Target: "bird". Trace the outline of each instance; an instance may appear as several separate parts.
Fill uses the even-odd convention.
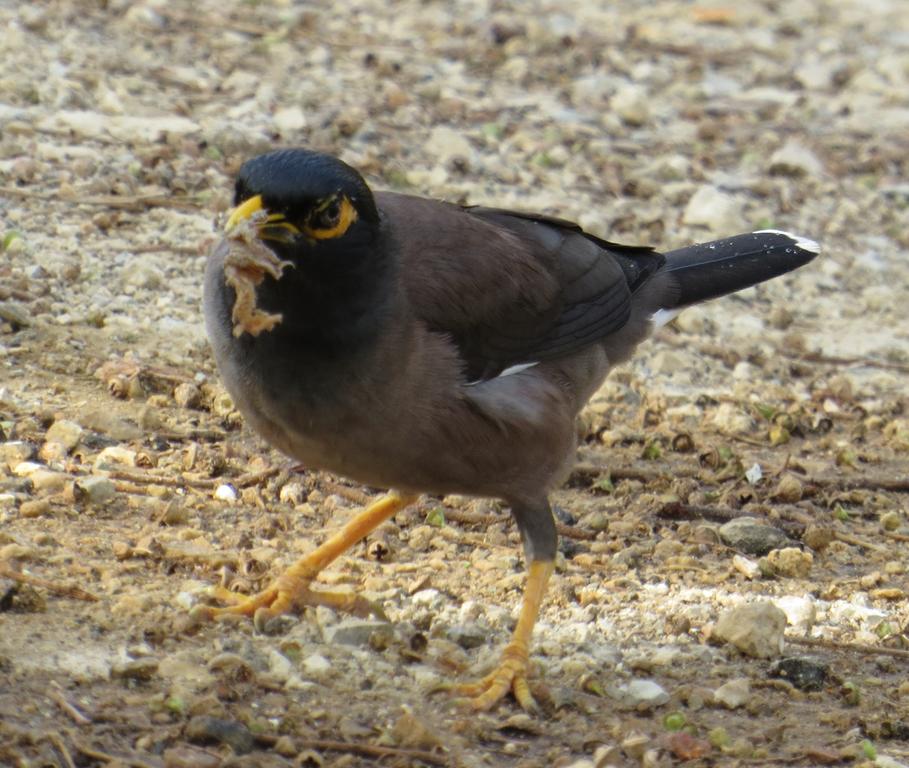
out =
[[[478,710],[489,710],[511,695],[527,711],[540,711],[528,680],[531,637],[554,567],[558,538],[549,496],[568,476],[576,455],[576,417],[612,367],[629,359],[638,344],[685,307],[743,289],[808,264],[821,250],[813,240],[777,230],[761,230],[667,252],[610,242],[558,217],[489,207],[460,205],[391,191],[373,191],[358,171],[335,156],[305,148],[276,149],[244,161],[235,180],[234,206],[205,266],[203,305],[206,328],[221,380],[247,423],[271,445],[309,469],[325,470],[368,486],[390,489],[256,594],[247,596],[216,587],[211,604],[196,606],[203,616],[246,615],[259,627],[276,616],[319,605],[365,615],[375,606],[358,594],[336,593],[315,587],[320,572],[374,529],[425,494],[456,494],[502,500],[509,508],[522,540],[527,574],[518,621],[495,669],[476,681],[448,686]]]

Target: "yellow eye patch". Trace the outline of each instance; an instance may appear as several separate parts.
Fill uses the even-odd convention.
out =
[[[344,235],[352,223],[358,219],[358,214],[352,203],[346,196],[341,195],[328,199],[314,211],[308,222],[303,228],[304,233],[310,237],[318,240],[339,238]]]

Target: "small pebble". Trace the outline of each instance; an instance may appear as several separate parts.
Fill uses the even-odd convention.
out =
[[[8,441],[0,445],[0,461],[4,464],[11,470],[21,463],[26,461],[34,456],[36,452],[36,448],[34,444],[24,441]]]
[[[796,177],[811,176],[820,176],[823,171],[823,165],[814,152],[797,140],[791,139],[771,155],[769,162],[769,171],[774,174]]]
[[[883,530],[888,531],[895,531],[902,525],[903,519],[899,512],[892,510],[883,513],[880,517],[880,524]]]
[[[63,461],[67,455],[67,450],[62,443],[48,441],[42,445],[38,452],[38,458],[48,464],[55,464]]]
[[[35,491],[42,491],[50,493],[55,493],[61,491],[70,479],[70,476],[62,472],[55,472],[42,468],[31,473],[28,477],[31,484]]]
[[[108,501],[114,497],[116,493],[116,489],[114,483],[106,477],[92,476],[93,477],[82,478],[76,481],[74,491],[77,500],[82,501],[93,506],[98,506]]]
[[[46,467],[42,464],[31,461],[23,461],[12,467],[13,474],[19,477],[28,477],[33,473],[40,470],[46,470]]]
[[[196,409],[200,407],[202,400],[202,394],[200,388],[194,384],[188,383],[181,383],[175,387],[173,395],[174,400],[179,407],[190,409]]]
[[[758,602],[739,606],[723,613],[716,623],[710,639],[729,643],[746,655],[758,658],[771,658],[780,655],[783,643],[783,634],[787,623],[785,613],[770,602]]]
[[[246,726],[238,722],[213,717],[197,716],[191,719],[185,729],[185,737],[191,742],[198,744],[224,744],[229,746],[239,755],[247,754],[255,748],[255,740],[252,734]]]
[[[784,612],[790,625],[801,630],[808,630],[815,624],[817,611],[814,599],[809,596],[800,596],[790,595],[774,599],[774,604]]]
[[[761,520],[751,517],[740,517],[723,524],[719,529],[719,535],[724,543],[747,554],[756,555],[762,555],[789,542],[787,535],[781,530],[765,524]]]
[[[321,677],[328,673],[332,668],[331,662],[325,656],[315,653],[302,660],[300,665],[302,670],[308,675],[312,677]]]
[[[475,159],[475,151],[470,143],[461,131],[441,124],[432,129],[430,136],[425,145],[424,150],[431,156],[435,157],[438,163],[443,167],[450,167],[459,163],[468,169]]]
[[[801,500],[804,491],[801,481],[791,474],[786,474],[781,477],[773,494],[774,497],[782,501],[790,503],[794,503]]]
[[[239,492],[234,485],[226,483],[224,483],[217,486],[214,493],[214,498],[218,500],[230,503],[236,502],[239,498]]]
[[[368,645],[373,634],[391,631],[390,626],[387,622],[347,618],[325,629],[325,641],[331,644],[362,646]]]
[[[749,678],[737,678],[727,682],[714,691],[714,700],[729,709],[735,709],[744,706],[751,699],[751,690]]]
[[[281,488],[279,494],[279,500],[284,503],[290,504],[294,506],[302,504],[307,499],[307,492],[305,487],[301,482],[295,481],[291,481],[284,484]]]
[[[768,553],[766,557],[770,567],[775,574],[787,577],[806,577],[809,573],[813,564],[813,557],[810,552],[793,547],[787,547],[780,549],[775,549]]]
[[[290,758],[296,757],[300,750],[297,747],[293,739],[286,734],[279,737],[273,746],[273,750],[279,755]]]
[[[684,211],[682,219],[683,223],[689,226],[704,227],[717,235],[723,235],[729,232],[739,232],[744,225],[744,218],[742,208],[742,204],[739,199],[715,187],[709,186],[701,186],[690,199]]]
[[[50,514],[51,508],[50,502],[45,499],[36,499],[22,502],[19,508],[19,516],[25,518],[33,518],[42,517]]]
[[[223,762],[221,757],[208,751],[182,745],[166,749],[163,753],[164,768],[219,768]]]
[[[113,665],[111,669],[111,677],[145,682],[151,680],[157,673],[159,664],[157,659],[150,658],[142,658]]]
[[[450,640],[466,650],[477,648],[483,645],[488,640],[488,633],[481,628],[479,624],[471,623],[466,624],[460,624],[452,626],[446,633],[449,640]]]
[[[664,688],[654,681],[647,679],[633,680],[619,689],[623,699],[626,704],[637,709],[648,709],[660,706],[667,703],[671,698]]]
[[[834,540],[834,534],[831,528],[821,525],[811,524],[806,528],[801,540],[805,545],[818,552],[822,552]]]
[[[610,106],[625,123],[634,126],[641,126],[649,120],[651,98],[646,88],[633,84],[628,84],[619,89],[610,101]]]
[[[752,485],[756,485],[763,477],[763,471],[759,463],[754,463],[745,473],[745,479]]]
[[[136,462],[137,452],[133,450],[119,446],[106,446],[98,455],[95,460],[93,465],[96,470],[103,470],[120,469],[125,466],[130,467],[136,466]]]
[[[740,555],[734,555],[732,561],[733,567],[748,579],[754,579],[760,577],[760,569],[757,563]]]
[[[770,669],[770,675],[784,679],[791,683],[795,688],[805,691],[815,691],[822,690],[829,677],[829,667],[818,659],[811,657],[788,657],[774,662]]]
[[[67,420],[56,420],[48,430],[45,436],[45,441],[59,443],[64,446],[67,452],[71,451],[78,443],[83,433],[83,429],[78,423]]]

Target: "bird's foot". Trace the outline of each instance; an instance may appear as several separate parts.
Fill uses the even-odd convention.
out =
[[[538,714],[540,710],[530,690],[527,678],[528,658],[527,643],[513,640],[504,650],[499,665],[490,673],[476,682],[452,685],[449,689],[457,695],[468,697],[470,706],[475,710],[484,711],[489,710],[511,692],[521,707],[529,713]]]
[[[252,617],[256,628],[262,630],[271,619],[286,613],[298,613],[305,606],[324,606],[361,616],[373,615],[382,620],[388,620],[380,607],[359,595],[315,590],[311,588],[312,582],[324,568],[395,513],[417,500],[417,496],[391,491],[369,505],[346,524],[342,529],[313,551],[292,565],[270,587],[249,598],[219,587],[213,590],[213,597],[226,605],[221,607],[197,606],[193,610],[193,617],[204,620],[233,615]]]
[[[345,612],[364,617],[371,614],[382,620],[388,619],[378,605],[355,593],[338,593],[311,589],[312,576],[300,574],[302,562],[289,569],[267,588],[252,596],[239,594],[222,587],[215,587],[210,592],[210,597],[225,605],[220,606],[198,605],[193,610],[193,616],[210,620],[232,615],[251,617],[257,630],[263,631],[270,620],[281,615],[300,612],[304,607],[326,606],[341,612]]]

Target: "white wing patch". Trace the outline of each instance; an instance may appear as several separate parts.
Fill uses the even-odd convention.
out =
[[[503,370],[496,378],[508,376],[524,371],[537,365],[538,361],[536,362],[524,363],[511,366]]]
[[[539,361],[514,365],[505,369],[496,376],[485,380],[476,380],[467,382],[465,386],[474,386],[491,382],[503,377],[514,375],[538,365]]]
[[[678,308],[674,309],[658,309],[651,317],[651,321],[656,329],[667,324],[677,317],[681,312],[683,308]]]

